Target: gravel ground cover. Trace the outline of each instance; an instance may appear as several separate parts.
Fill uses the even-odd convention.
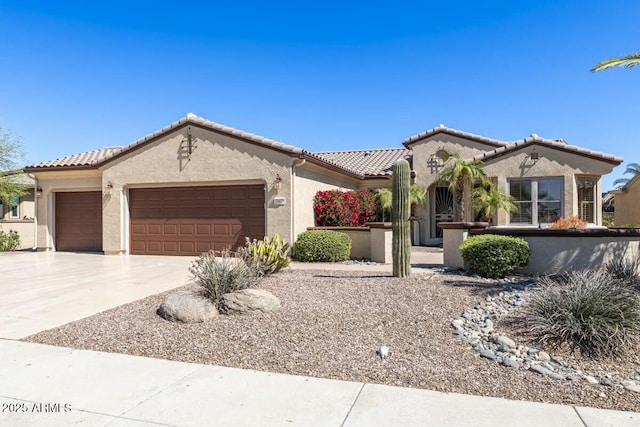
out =
[[[507,368],[482,358],[453,333],[451,321],[480,300],[499,291],[498,286],[482,279],[444,273],[424,274],[401,279],[385,275],[339,271],[298,271],[292,270],[264,279],[259,286],[274,293],[283,302],[280,312],[245,316],[219,316],[201,324],[176,324],[161,319],[155,312],[167,293],[153,296],[29,337],[26,341],[85,349],[266,371],[488,396],[640,412],[640,394],[613,388],[605,388],[567,380],[559,381],[528,371]],[[381,359],[376,352],[383,344],[390,348],[389,358]],[[509,327],[511,335],[517,329]]]

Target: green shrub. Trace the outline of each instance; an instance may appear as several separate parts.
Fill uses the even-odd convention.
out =
[[[608,228],[614,227],[614,215],[610,213],[603,213],[602,222],[603,226],[610,227]]]
[[[572,351],[579,349],[582,354],[592,357],[622,356],[633,351],[638,344],[640,336],[640,300],[629,286],[620,286],[620,282],[603,270],[593,271],[586,270],[571,272],[559,278],[544,277],[539,282],[539,286],[532,294],[528,304],[524,310],[531,330],[536,338],[541,344],[557,348],[563,345],[568,345]]]
[[[10,230],[8,234],[3,231],[0,231],[0,252],[15,251],[20,245],[20,237],[16,231]]]
[[[291,259],[288,255],[289,245],[284,239],[282,239],[276,234],[271,238],[267,236],[262,240],[251,240],[247,237],[245,246],[238,249],[238,254],[247,264],[255,269],[259,275],[266,275],[274,273],[289,265]]]
[[[190,266],[189,271],[192,275],[193,282],[204,288],[207,297],[217,304],[225,293],[227,293],[252,287],[255,285],[258,279],[258,275],[256,271],[245,263],[243,259],[237,256],[233,253],[227,250],[222,252],[221,257],[216,257],[215,253],[211,251],[201,254]]]
[[[483,277],[492,278],[502,278],[507,274],[527,265],[530,257],[530,249],[528,243],[523,239],[509,236],[493,235],[488,234],[470,237],[460,245],[460,249],[465,265],[465,269],[470,272],[478,274]]]
[[[309,230],[299,234],[294,246],[296,259],[306,262],[331,262],[344,261],[349,259],[352,245],[351,239],[347,234],[339,232],[327,230]]]
[[[620,286],[632,289],[640,287],[640,277],[638,273],[640,268],[640,258],[633,258],[631,261],[621,257],[619,257],[607,262],[604,266],[604,271],[611,277],[618,282]]]
[[[627,223],[629,224],[624,224],[620,227],[623,228],[640,228],[640,224],[636,223]]]

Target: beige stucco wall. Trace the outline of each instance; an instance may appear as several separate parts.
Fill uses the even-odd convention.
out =
[[[640,179],[634,177],[623,189],[615,191],[614,200],[615,207],[614,214],[614,222],[615,226],[622,226],[628,224],[640,224]]]
[[[67,171],[58,171],[38,172],[34,173],[37,180],[37,186],[42,189],[42,197],[38,198],[36,208],[37,228],[36,245],[39,250],[50,250],[55,249],[55,192],[82,191],[100,191],[102,187],[101,174],[100,170],[69,170]]]
[[[291,233],[294,241],[298,234],[315,225],[314,221],[313,202],[313,198],[318,191],[331,190],[335,189],[344,190],[350,190],[357,189],[360,181],[358,179],[339,174],[327,169],[311,163],[308,161],[301,165],[293,168],[293,185],[290,198],[294,204],[294,212],[293,227]]]
[[[575,154],[549,148],[545,146],[538,145],[534,146],[540,157],[537,163],[530,159],[531,146],[497,158],[491,159],[484,164],[484,169],[489,176],[496,177],[498,190],[508,193],[508,179],[513,178],[550,178],[554,177],[561,178],[563,183],[563,209],[562,216],[565,217],[578,214],[577,186],[576,178],[582,177],[596,178],[597,184],[595,191],[595,224],[600,226],[602,222],[601,182],[600,176],[611,172],[614,166],[609,163]],[[499,211],[498,216],[498,221],[496,225],[508,225],[508,217],[504,211]]]
[[[601,192],[601,175],[610,173],[614,166],[609,163],[577,154],[554,149],[543,145],[533,144],[515,152],[488,160],[484,165],[485,172],[494,179],[499,190],[506,193],[508,188],[507,183],[509,178],[542,178],[557,177],[563,180],[563,217],[578,214],[577,186],[576,177],[594,177],[598,183],[595,192],[596,207],[594,212],[596,225],[602,225],[602,202],[599,196]],[[429,199],[434,200],[437,172],[427,165],[429,158],[439,150],[458,153],[464,158],[470,158],[485,151],[491,151],[493,147],[476,142],[443,134],[439,134],[430,139],[426,139],[412,146],[413,154],[413,168],[416,173],[415,183],[428,189]],[[435,213],[433,203],[416,208],[416,215],[423,218],[420,222],[420,235],[422,241],[430,237],[432,232],[432,218]],[[508,225],[508,215],[503,211],[499,210],[496,225]],[[534,146],[540,157],[538,161],[534,162],[528,157]],[[467,209],[465,221],[472,221],[472,209]],[[468,191],[465,198],[467,207],[471,206],[471,195]]]
[[[187,128],[183,127],[102,166],[102,187],[110,182],[114,189],[111,195],[104,200],[103,217],[103,246],[106,254],[126,252],[128,247],[128,216],[127,205],[128,189],[170,186],[264,184],[266,193],[266,231],[268,235],[276,234],[291,242],[291,219],[292,206],[290,197],[291,183],[290,171],[292,159],[289,155],[261,146],[191,125],[191,131],[196,147],[191,155],[187,155],[183,142],[187,134]],[[285,197],[285,205],[277,206],[274,202],[274,197]],[[278,174],[281,178],[281,188],[277,190],[272,185]]]
[[[441,150],[451,153],[457,153],[464,158],[469,158],[495,148],[489,145],[442,133],[420,141],[411,146],[413,155],[413,169],[416,174],[415,179],[415,183],[428,191],[428,201],[425,205],[416,207],[415,214],[422,218],[419,222],[420,232],[420,240],[423,242],[432,237],[432,219],[435,212],[433,202],[435,199],[435,183],[437,179],[438,171],[427,164],[429,160],[436,153]]]
[[[11,207],[4,204],[0,205],[0,231],[7,233],[12,230],[17,232],[20,237],[20,246],[17,248],[21,250],[27,249],[31,249],[35,247],[35,229],[36,225],[35,220],[35,199],[34,195],[35,191],[32,187],[28,193],[20,198],[18,208],[18,218],[12,218],[10,214]]]

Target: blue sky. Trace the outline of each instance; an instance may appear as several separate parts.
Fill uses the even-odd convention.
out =
[[[405,138],[443,123],[450,127],[507,141],[521,139],[532,133],[624,157],[626,162],[603,179],[603,189],[609,189],[629,162],[640,162],[640,68],[588,72],[596,62],[640,50],[640,1],[493,1],[349,2],[328,0],[321,2],[222,2],[193,0],[186,2],[146,1],[0,1],[0,124],[21,138],[28,164],[106,146],[125,145],[192,112],[208,119],[314,151],[399,147]]]

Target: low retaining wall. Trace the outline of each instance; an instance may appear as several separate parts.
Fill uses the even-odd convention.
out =
[[[12,230],[17,232],[20,237],[20,246],[16,249],[20,250],[33,249],[35,246],[35,235],[34,220],[24,220],[17,219],[13,220],[6,220],[0,221],[0,230],[8,234]]]
[[[392,262],[392,232],[391,223],[367,223],[366,227],[308,227],[307,230],[328,230],[341,232],[349,235],[352,241],[352,246],[350,256],[353,258],[361,258],[370,259],[375,262],[387,264]]]
[[[536,274],[560,273],[572,270],[577,270],[590,268],[595,269],[599,268],[609,261],[619,259],[633,260],[640,255],[640,229],[590,229],[542,230],[530,229],[490,228],[482,230],[471,230],[470,235],[489,234],[509,235],[522,238],[528,242],[531,250],[531,259],[529,265],[523,269],[523,273]]]
[[[454,268],[463,268],[463,261],[458,246],[469,236],[484,234],[508,235],[522,238],[528,242],[531,250],[531,257],[529,265],[520,271],[527,274],[555,274],[572,270],[595,269],[599,268],[609,261],[616,259],[625,259],[632,260],[640,256],[640,229],[567,229],[559,230],[503,227],[489,228],[479,226],[475,223],[447,223],[443,227],[443,232],[444,265]]]

